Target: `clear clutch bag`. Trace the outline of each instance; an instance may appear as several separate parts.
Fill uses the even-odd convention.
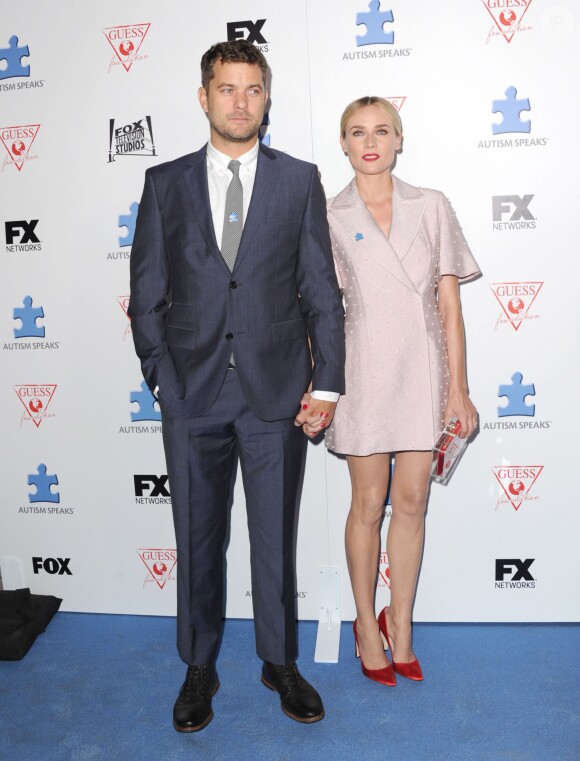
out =
[[[443,484],[447,484],[451,476],[457,465],[462,454],[465,449],[468,439],[459,437],[461,426],[457,418],[451,417],[447,423],[438,438],[434,446],[433,451],[431,475],[434,480]]]

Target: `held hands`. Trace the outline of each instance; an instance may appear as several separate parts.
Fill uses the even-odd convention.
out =
[[[445,411],[444,419],[445,423],[452,417],[456,417],[459,421],[461,426],[460,438],[468,438],[476,430],[478,423],[478,412],[466,391],[450,391],[449,397]]]
[[[303,395],[300,405],[300,410],[295,419],[294,424],[302,427],[303,431],[307,437],[312,438],[316,437],[322,430],[330,425],[336,408],[336,403],[317,399],[313,397],[308,392]]]

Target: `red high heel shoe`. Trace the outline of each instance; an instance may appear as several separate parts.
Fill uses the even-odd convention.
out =
[[[368,678],[378,683],[388,686],[396,686],[396,678],[393,667],[389,662],[388,666],[378,669],[371,670],[366,668],[361,658],[362,673]],[[353,631],[355,643],[355,655],[358,659],[360,656],[360,652],[358,642],[358,637],[355,618],[353,625]]]
[[[392,667],[395,673],[412,680],[417,681],[421,681],[424,679],[420,665],[416,657],[413,661],[405,663],[398,663],[393,660]],[[387,614],[386,616],[387,606],[379,613],[378,620],[379,629],[385,645],[385,649],[390,649],[393,654],[393,646],[388,634],[387,623]]]

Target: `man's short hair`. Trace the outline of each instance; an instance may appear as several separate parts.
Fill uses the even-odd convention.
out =
[[[265,87],[266,86],[268,71],[268,65],[264,56],[258,48],[244,39],[216,43],[203,54],[201,61],[201,74],[202,86],[207,93],[211,79],[214,77],[214,66],[217,61],[224,63],[246,63],[252,65],[258,65],[262,72]]]

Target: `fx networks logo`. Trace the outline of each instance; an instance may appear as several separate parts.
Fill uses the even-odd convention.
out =
[[[19,508],[19,513],[26,514],[63,514],[72,515],[75,510],[71,507],[63,507],[60,503],[60,494],[55,488],[59,483],[57,474],[47,474],[47,467],[43,462],[37,466],[37,472],[33,474],[29,474],[27,482],[29,486],[36,487],[36,491],[28,494],[29,506]]]
[[[505,91],[504,97],[492,101],[492,114],[500,114],[500,121],[491,124],[492,135],[521,134],[530,134],[532,123],[527,112],[531,112],[530,98],[518,98],[518,92],[515,86],[509,86]],[[477,148],[516,148],[546,146],[548,141],[547,137],[532,138],[528,137],[519,137],[515,138],[504,138],[489,140],[480,140]],[[526,113],[526,118],[522,118],[522,113]]]
[[[393,10],[381,7],[381,0],[372,0],[368,4],[368,10],[357,12],[355,22],[359,32],[355,36],[356,48],[368,48],[368,46],[377,46],[394,45],[395,39],[395,33],[393,27],[394,19]],[[411,48],[391,48],[381,47],[370,49],[358,50],[344,53],[341,60],[380,59],[386,59],[394,57],[408,57],[411,53]]]
[[[8,154],[2,165],[2,172],[7,166],[14,165],[20,172],[25,161],[38,159],[38,155],[31,155],[29,152],[39,130],[41,124],[32,124],[30,125],[18,125],[10,127],[0,127],[0,138]]]
[[[140,61],[149,57],[146,55],[139,55],[139,51],[151,25],[150,23],[144,23],[142,24],[128,25],[105,28],[103,32],[114,52],[114,54],[109,65],[109,73],[116,67],[121,66],[128,72],[135,61]]]
[[[5,229],[6,253],[12,253],[34,251],[42,251],[41,243],[35,232],[39,219],[34,220],[24,220],[6,221],[4,225]]]
[[[139,206],[139,203],[135,201],[129,207],[129,213],[123,213],[118,216],[118,245],[123,250],[112,251],[107,254],[107,260],[126,260],[130,258],[130,247],[132,247]]]
[[[33,574],[39,574],[42,570],[51,575],[66,575],[73,576],[72,572],[69,567],[71,558],[44,558],[36,556],[38,557],[32,557]]]
[[[378,568],[377,588],[386,588],[390,589],[390,570],[387,555],[385,551],[380,553]]]
[[[494,22],[488,34],[487,45],[492,38],[503,36],[508,43],[512,41],[514,34],[525,31],[531,30],[532,26],[523,26],[522,21],[524,16],[527,11],[532,0],[480,0],[488,11]]]
[[[268,52],[268,42],[263,35],[262,29],[267,19],[259,19],[255,21],[248,20],[242,21],[227,22],[227,37],[228,41],[233,41],[239,39],[244,39],[248,42],[254,44],[263,52]]]
[[[538,478],[544,467],[539,465],[529,466],[509,465],[511,466],[503,466],[491,467],[493,472],[504,493],[500,495],[496,505],[496,510],[503,504],[511,504],[513,508],[517,511],[524,501],[527,502],[539,499],[535,495],[533,498],[530,494],[532,487]]]
[[[45,326],[36,322],[44,317],[44,310],[42,306],[33,306],[33,298],[28,295],[23,300],[23,306],[14,308],[13,311],[13,320],[17,322],[17,326],[13,328],[14,339],[24,339],[28,338],[39,339],[45,337]],[[9,343],[4,343],[3,350],[31,350],[60,349],[60,342],[56,341],[24,341],[19,340]]]
[[[135,500],[137,504],[171,504],[171,498],[168,486],[168,475],[158,475],[151,474],[149,475],[134,475]]]
[[[144,578],[143,589],[149,584],[155,582],[161,590],[168,581],[175,581],[175,576],[171,575],[177,561],[177,551],[174,549],[153,549],[137,549],[139,556],[146,567],[149,575]]]
[[[152,130],[152,122],[151,117],[147,115],[136,121],[115,128],[115,119],[109,119],[109,144],[108,163],[112,163],[120,156],[156,156],[155,147]]]
[[[161,423],[161,413],[159,408],[159,404],[149,389],[145,381],[142,381],[139,391],[132,391],[130,395],[130,403],[134,405],[130,414],[132,423],[138,423],[146,421]],[[161,433],[163,427],[160,425],[141,425],[121,426],[118,433]]]
[[[493,230],[511,230],[536,229],[536,219],[529,209],[530,204],[535,195],[532,194],[521,196],[516,195],[492,196],[492,208]]]
[[[535,588],[536,582],[529,569],[536,559],[495,559],[495,587],[503,589],[518,588]],[[509,581],[505,581],[506,577],[508,577]]]
[[[32,384],[30,385],[17,385],[13,387],[25,410],[22,415],[20,425],[31,420],[38,429],[43,419],[49,417],[55,416],[47,413],[48,408],[58,384]]]
[[[34,80],[30,79],[30,67],[29,63],[30,53],[28,45],[20,45],[18,36],[12,35],[8,41],[8,47],[0,47],[0,91],[13,91],[26,89],[43,87],[45,80]],[[24,81],[11,82],[5,81],[12,79],[20,79]],[[23,58],[27,58],[25,63]]]
[[[537,282],[517,282],[495,283],[490,286],[503,311],[496,320],[495,331],[502,325],[511,324],[515,331],[519,330],[523,322],[538,319],[540,315],[529,311],[543,285],[543,281]]]

